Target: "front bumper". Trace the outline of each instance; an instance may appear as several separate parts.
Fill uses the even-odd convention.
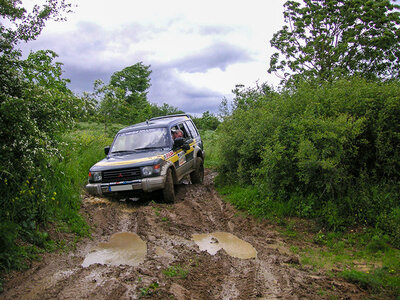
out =
[[[93,195],[101,196],[107,194],[124,191],[136,191],[141,190],[145,192],[151,192],[159,189],[163,189],[165,185],[165,175],[160,175],[162,176],[152,177],[129,181],[120,182],[104,183],[87,183],[86,188],[87,192]]]

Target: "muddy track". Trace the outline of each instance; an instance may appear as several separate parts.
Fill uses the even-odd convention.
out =
[[[51,253],[44,256],[42,261],[34,263],[31,269],[23,272],[10,274],[0,299],[136,299],[142,298],[161,299],[328,299],[334,297],[341,299],[359,299],[367,296],[358,287],[342,280],[330,278],[323,274],[314,272],[301,266],[298,259],[290,250],[290,243],[265,222],[257,221],[237,211],[230,205],[221,200],[213,186],[214,174],[207,169],[204,185],[180,184],[177,191],[177,200],[175,204],[164,204],[157,201],[157,195],[153,195],[154,201],[118,201],[86,196],[83,200],[82,211],[93,228],[92,239],[85,239],[79,242],[75,250],[68,253]],[[121,232],[135,232],[147,245],[144,261],[136,265],[126,265],[92,264],[86,267],[82,266],[84,259],[100,242],[107,243],[112,235]],[[257,258],[241,259],[230,256],[223,249],[212,255],[205,251],[201,251],[199,247],[192,239],[193,234],[213,233],[211,232],[227,232],[252,245],[257,250]],[[165,270],[184,270],[184,273],[166,274]]]

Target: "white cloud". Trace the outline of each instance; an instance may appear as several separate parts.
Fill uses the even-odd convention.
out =
[[[232,97],[231,90],[239,83],[253,86],[256,81],[278,83],[277,79],[267,73],[269,57],[274,52],[270,48],[269,41],[274,33],[282,27],[283,21],[282,13],[284,0],[251,0],[241,3],[225,0],[212,1],[164,0],[141,1],[135,0],[116,0],[112,1],[98,0],[71,0],[78,5],[73,14],[68,16],[68,21],[63,23],[49,22],[39,39],[22,47],[26,50],[51,49],[60,55],[59,60],[65,64],[65,77],[72,79],[71,87],[76,92],[91,91],[94,79],[100,78],[106,81],[112,73],[140,61],[152,67],[152,86],[149,92],[149,100],[153,102],[166,102],[189,112],[216,111],[223,96]],[[32,3],[37,1],[24,0],[24,3]]]

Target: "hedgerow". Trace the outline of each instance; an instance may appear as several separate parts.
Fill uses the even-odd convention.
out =
[[[286,205],[290,210],[283,210],[290,215],[316,218],[324,228],[335,230],[361,224],[375,227],[391,235],[393,243],[400,247],[398,228],[400,224],[398,211],[400,204],[400,82],[372,82],[357,78],[353,78],[320,85],[304,83],[294,88],[288,88],[280,92],[254,95],[254,91],[237,95],[236,102],[247,103],[236,109],[218,128],[219,181],[223,183],[240,183],[244,185],[254,185],[257,189],[260,197]]]

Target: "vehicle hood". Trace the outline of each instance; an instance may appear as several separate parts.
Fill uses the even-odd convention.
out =
[[[90,169],[90,171],[99,171],[117,169],[143,166],[156,164],[164,160],[165,154],[169,152],[169,150],[164,150],[162,151],[159,150],[155,151],[148,151],[136,152],[131,154],[119,155],[110,155],[105,158],[94,165]]]

